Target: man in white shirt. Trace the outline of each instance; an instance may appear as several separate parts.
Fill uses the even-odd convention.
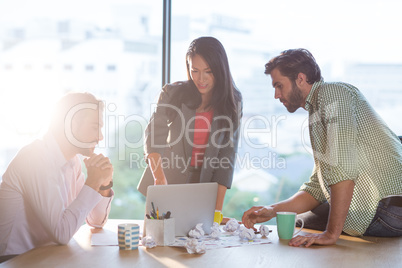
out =
[[[89,93],[71,93],[66,95],[58,102],[47,134],[42,139],[37,140],[21,149],[9,165],[0,184],[0,256],[21,254],[33,248],[49,244],[67,244],[85,220],[91,226],[100,228],[106,223],[114,194],[111,188],[112,183],[113,167],[108,158],[100,154],[95,154],[94,149],[98,142],[103,139],[101,131],[103,124],[102,112],[104,104]],[[87,180],[84,179],[78,154],[88,157],[84,160],[87,170]]]

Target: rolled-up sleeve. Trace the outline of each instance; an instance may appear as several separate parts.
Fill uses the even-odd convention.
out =
[[[309,181],[304,183],[300,188],[299,191],[304,191],[308,193],[321,203],[325,202],[326,198],[323,192],[320,184],[318,179],[317,168],[318,167],[314,166],[312,174],[310,177]]]

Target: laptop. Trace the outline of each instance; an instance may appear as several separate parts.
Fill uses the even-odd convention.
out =
[[[218,184],[214,182],[215,183],[201,183],[179,184],[148,186],[146,200],[146,212],[149,216],[152,209],[152,201],[156,210],[159,210],[159,214],[160,216],[168,211],[172,212],[170,217],[175,219],[175,236],[187,236],[190,230],[194,228],[199,223],[203,223],[203,228],[206,234],[210,234],[213,223],[218,189]]]

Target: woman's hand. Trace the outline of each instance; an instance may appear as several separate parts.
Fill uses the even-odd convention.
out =
[[[154,178],[154,185],[166,185],[168,184],[166,178],[164,177],[160,179],[158,179]]]

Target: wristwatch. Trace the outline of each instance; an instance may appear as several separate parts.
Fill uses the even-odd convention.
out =
[[[111,180],[109,184],[105,186],[103,185],[101,185],[99,189],[102,190],[106,190],[112,188],[113,184],[113,180]]]

